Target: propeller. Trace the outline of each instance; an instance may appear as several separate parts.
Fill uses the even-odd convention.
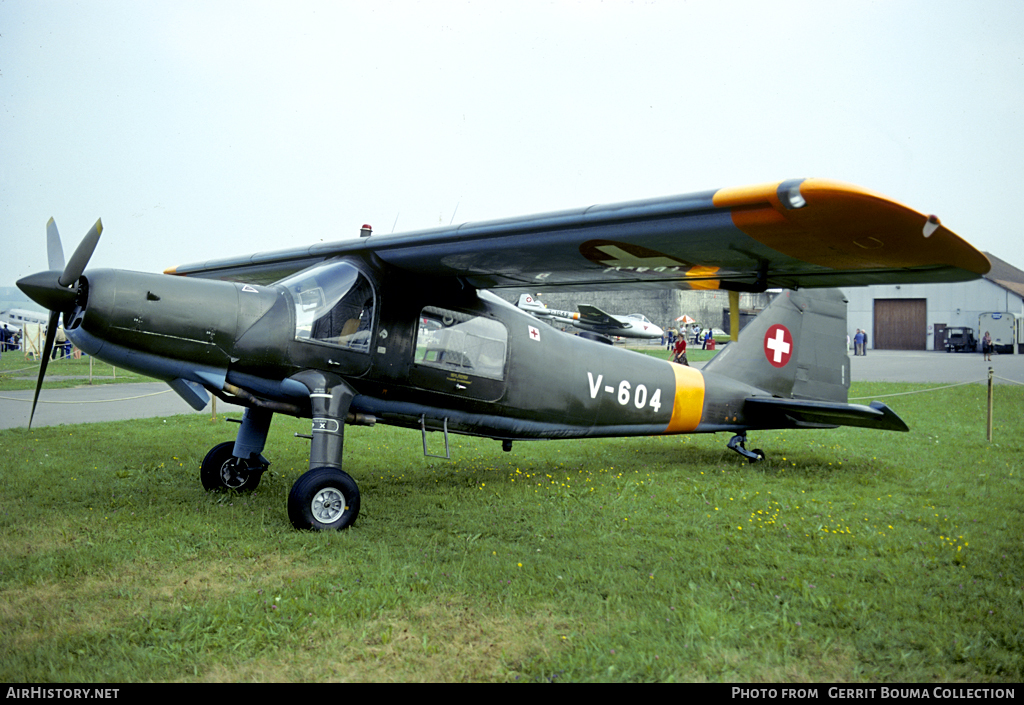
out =
[[[50,311],[44,347],[29,422],[31,426],[48,363],[52,352],[61,313],[65,313],[65,321],[74,309],[81,293],[80,278],[95,249],[102,231],[102,223],[99,219],[88,232],[72,255],[70,260],[65,264],[63,249],[55,221],[52,217],[47,224],[47,250],[49,270],[28,276],[17,281],[17,286],[30,298]]]

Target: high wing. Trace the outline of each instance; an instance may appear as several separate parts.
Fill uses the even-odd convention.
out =
[[[456,278],[475,288],[534,290],[553,287],[573,291],[647,287],[747,291],[896,283],[965,281],[979,277],[991,268],[986,257],[931,216],[927,216],[863,188],[826,180],[806,179],[683,195],[389,235],[381,235],[179,266],[166,273],[267,284],[320,261],[347,254],[372,254],[388,264],[411,273]]]

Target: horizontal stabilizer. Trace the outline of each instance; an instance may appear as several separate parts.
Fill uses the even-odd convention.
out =
[[[761,397],[751,397],[746,399],[744,409],[746,417],[753,427],[764,425],[769,428],[781,428],[780,417],[787,417],[794,427],[850,426],[906,432],[910,430],[903,420],[884,403],[874,401],[868,406],[841,403]]]

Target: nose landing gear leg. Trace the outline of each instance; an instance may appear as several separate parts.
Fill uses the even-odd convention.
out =
[[[356,392],[338,376],[308,369],[292,377],[308,386],[312,411],[312,438],[308,471],[297,480],[290,491],[288,502],[289,519],[297,529],[338,530],[350,527],[358,515],[360,504],[360,495],[356,482],[341,469],[343,445],[344,421]]]

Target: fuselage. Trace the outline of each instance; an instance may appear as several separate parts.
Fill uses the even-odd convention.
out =
[[[489,293],[419,281],[353,257],[316,266],[270,286],[113,270],[87,272],[88,302],[67,327],[69,337],[85,351],[111,363],[165,380],[178,390],[183,379],[217,394],[230,394],[246,403],[302,416],[309,415],[308,390],[291,377],[302,370],[316,369],[342,376],[357,392],[351,410],[387,423],[510,439],[636,435],[721,430],[742,425],[741,401],[751,388],[724,378],[712,385],[695,369],[558,331]],[[708,405],[730,412],[715,419],[705,413]]]
[[[15,308],[0,310],[0,324],[3,324],[8,330],[15,331],[21,331],[26,323],[43,325],[45,326],[47,322],[47,315],[39,312]]]

